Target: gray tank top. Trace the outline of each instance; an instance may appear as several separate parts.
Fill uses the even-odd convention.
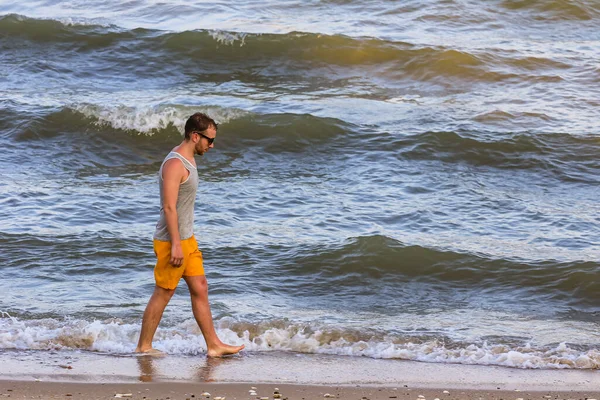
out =
[[[160,203],[161,201],[160,216],[154,235],[154,239],[164,241],[171,241],[167,227],[164,209],[163,176],[162,178],[163,167],[166,161],[175,158],[179,159],[190,173],[188,177],[184,182],[180,184],[176,207],[178,218],[178,224],[180,239],[184,240],[193,236],[194,215],[194,206],[199,180],[197,167],[180,154],[173,151],[167,155],[160,168],[159,173]]]

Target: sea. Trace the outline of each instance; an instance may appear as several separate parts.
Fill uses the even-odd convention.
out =
[[[379,359],[537,369],[599,369],[600,361],[600,3],[595,0],[379,0],[251,0],[229,1],[1,0],[0,13],[0,353],[59,357],[75,353],[121,357],[135,350],[143,312],[154,287],[152,237],[159,213],[158,169],[167,153],[182,141],[184,121],[195,112],[205,112],[220,124],[214,148],[197,159],[200,184],[195,207],[195,233],[202,250],[215,326],[223,341],[247,346],[241,357],[280,354]],[[206,345],[192,316],[188,290],[183,280],[166,310],[153,345],[173,357],[196,357],[206,354]]]

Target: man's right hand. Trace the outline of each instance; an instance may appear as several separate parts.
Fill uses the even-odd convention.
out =
[[[183,257],[184,259],[183,251],[181,245],[181,243],[173,243],[171,249],[171,255],[170,262],[173,266],[177,267],[181,267],[183,263]]]

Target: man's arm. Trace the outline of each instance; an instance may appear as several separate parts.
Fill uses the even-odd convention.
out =
[[[177,267],[181,266],[183,262],[183,254],[178,226],[178,217],[176,207],[180,185],[187,177],[188,172],[179,159],[169,159],[164,165],[162,170],[163,188],[163,207],[165,215],[167,227],[171,240],[171,256],[170,263]]]

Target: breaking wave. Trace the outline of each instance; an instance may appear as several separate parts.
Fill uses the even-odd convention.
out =
[[[269,321],[258,323],[242,323],[226,318],[216,322],[218,335],[225,341],[245,345],[248,352],[275,351],[339,355],[388,359],[412,360],[429,362],[504,366],[508,367],[548,369],[600,369],[600,352],[596,349],[587,349],[562,343],[545,346],[536,346],[529,343],[516,344],[481,341],[474,343],[458,343],[443,337],[436,338],[400,333],[390,334],[360,330],[296,324],[284,321]],[[23,321],[5,315],[0,321],[0,348],[24,350],[72,350],[76,349],[114,354],[130,353],[134,351],[139,333],[139,325],[115,321],[58,320],[54,319]],[[160,329],[155,338],[154,347],[169,354],[196,355],[206,352],[206,346],[194,321],[188,320],[176,326]]]

